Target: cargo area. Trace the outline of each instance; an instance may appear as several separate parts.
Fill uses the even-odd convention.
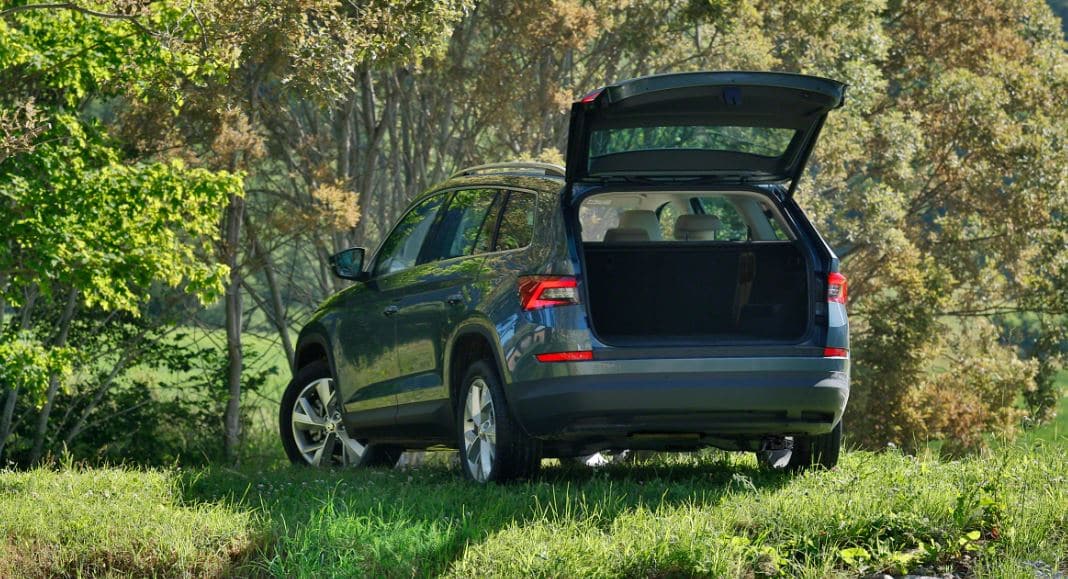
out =
[[[808,294],[806,266],[797,248],[791,242],[766,242],[762,243],[684,243],[584,244],[589,305],[593,325],[602,340],[619,345],[660,341],[710,344],[759,340],[796,341],[805,333],[808,316]]]
[[[810,319],[810,272],[801,241],[788,226],[774,200],[748,192],[663,192],[636,194],[621,193],[596,194],[580,206],[585,284],[591,321],[599,339],[613,345],[649,345],[672,344],[712,345],[760,342],[790,343],[803,339]]]

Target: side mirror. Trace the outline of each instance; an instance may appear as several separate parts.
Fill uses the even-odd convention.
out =
[[[344,279],[359,281],[366,280],[369,276],[363,270],[363,264],[365,253],[365,249],[361,247],[354,247],[342,251],[335,254],[330,257],[330,266],[335,276]]]

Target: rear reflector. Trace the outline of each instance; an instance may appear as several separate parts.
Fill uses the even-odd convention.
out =
[[[588,361],[593,359],[593,351],[566,351],[564,352],[558,352],[538,354],[536,356],[538,361],[547,363],[554,362],[583,361]]]
[[[518,283],[522,310],[531,310],[562,305],[570,305],[579,303],[576,278],[572,277],[558,276],[521,276]]]
[[[848,357],[848,350],[843,348],[839,348],[825,347],[823,355],[825,357]]]
[[[845,304],[847,300],[847,293],[848,285],[845,276],[837,272],[831,272],[828,276],[828,285],[827,302]]]

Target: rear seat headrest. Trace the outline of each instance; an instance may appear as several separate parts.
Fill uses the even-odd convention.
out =
[[[649,240],[661,240],[662,236],[659,219],[654,211],[648,210],[626,210],[620,215],[618,227],[627,229],[634,228],[642,229],[646,231]]]
[[[689,241],[687,240],[700,241],[706,241],[715,240],[716,234],[720,228],[721,224],[719,218],[713,215],[699,214],[685,214],[678,217],[674,229],[674,236],[676,240]]]
[[[629,227],[620,227],[607,230],[604,237],[603,241],[609,243],[650,241],[648,233],[645,229]]]

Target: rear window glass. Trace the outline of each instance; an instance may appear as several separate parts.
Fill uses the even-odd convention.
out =
[[[662,126],[614,128],[595,130],[591,134],[589,156],[593,158],[620,153],[656,150],[695,150],[735,152],[770,157],[779,157],[786,151],[796,131],[788,128],[732,126]]]
[[[660,192],[656,193],[609,193],[594,195],[584,200],[579,207],[582,240],[586,242],[627,243],[788,241],[793,237],[777,209],[773,208],[771,202],[755,195],[739,193],[726,193],[706,194]]]

